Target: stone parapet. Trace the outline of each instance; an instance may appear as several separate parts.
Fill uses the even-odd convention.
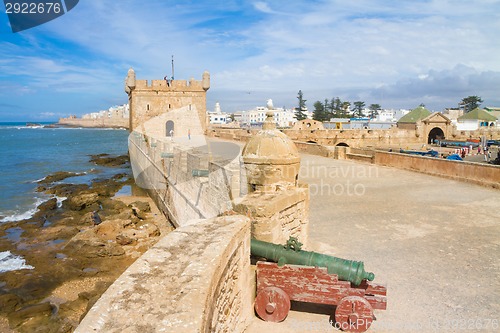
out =
[[[248,324],[253,314],[252,287],[252,275],[250,267],[250,223],[247,217],[235,215],[195,221],[168,234],[134,263],[108,289],[91,309],[76,329],[75,333],[102,332],[116,333],[129,332],[184,332],[242,332]]]
[[[297,237],[303,245],[307,245],[308,236],[309,212],[309,187],[305,184],[300,184],[300,186],[293,189],[267,193],[261,192],[254,192],[247,195],[242,203],[235,206],[235,211],[243,215],[250,217],[252,221],[252,237],[260,240],[278,244],[285,244],[290,236]]]
[[[393,152],[375,151],[374,163],[380,165],[415,171],[431,175],[438,176],[495,188],[500,188],[500,166],[472,162],[458,161],[421,156],[415,156]]]

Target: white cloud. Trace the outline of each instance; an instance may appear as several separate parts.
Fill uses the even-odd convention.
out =
[[[269,14],[273,14],[274,12],[269,6],[267,3],[260,1],[258,1],[253,4],[256,10],[261,11],[261,12]]]
[[[339,96],[352,99],[367,98],[366,103],[406,107],[405,97],[412,107],[414,100],[428,99],[435,109],[447,105],[460,94],[471,91],[494,103],[500,103],[491,92],[491,86],[500,86],[497,75],[500,71],[498,34],[500,26],[498,1],[477,1],[473,3],[459,0],[401,1],[374,0],[346,1],[258,1],[254,3],[201,1],[187,5],[181,2],[152,0],[147,2],[131,1],[110,2],[92,1],[81,2],[68,14],[43,26],[38,30],[69,43],[86,56],[76,56],[64,50],[64,46],[52,52],[30,32],[24,36],[32,48],[41,51],[35,55],[17,45],[1,44],[0,68],[3,75],[17,73],[31,78],[23,86],[38,88],[45,84],[58,90],[102,91],[102,96],[123,96],[123,79],[129,66],[134,66],[139,78],[154,79],[170,74],[170,55],[175,54],[176,79],[200,78],[204,69],[212,73],[212,87],[208,94],[209,108],[217,99],[225,110],[234,111],[248,104],[262,104],[271,97],[277,106],[296,104],[296,93],[301,88],[311,106],[317,100]]]

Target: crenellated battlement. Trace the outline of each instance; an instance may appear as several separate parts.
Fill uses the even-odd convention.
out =
[[[188,91],[199,92],[204,91],[203,82],[195,79],[188,80],[168,80],[136,80],[136,84],[135,89],[146,90],[151,90],[174,91]]]

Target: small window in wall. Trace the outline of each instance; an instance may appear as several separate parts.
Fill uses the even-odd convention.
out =
[[[147,105],[147,109],[149,112],[150,108],[150,105],[148,103]]]
[[[171,108],[171,104],[168,104],[168,108],[170,109]]]
[[[191,110],[191,104],[189,104],[189,110]]]

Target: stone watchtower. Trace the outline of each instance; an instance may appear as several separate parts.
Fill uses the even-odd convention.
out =
[[[174,110],[186,107],[188,111],[194,111],[198,114],[203,133],[206,129],[207,124],[206,117],[206,93],[210,86],[210,74],[206,71],[203,73],[201,82],[190,78],[190,81],[180,80],[152,80],[149,84],[147,80],[136,80],[135,71],[131,68],[128,72],[125,82],[125,91],[128,95],[130,110],[130,132],[143,123],[152,118]],[[192,133],[195,134],[204,134],[202,133]]]
[[[252,237],[265,241],[284,244],[290,236],[298,237],[305,246],[307,242],[308,215],[309,205],[309,190],[306,184],[300,184],[298,180],[300,165],[300,158],[297,148],[288,136],[276,129],[276,125],[273,116],[273,112],[267,112],[267,118],[262,129],[247,142],[242,152],[242,158],[246,174],[246,181],[248,188],[248,194],[235,209],[239,212],[248,216],[252,219]]]

